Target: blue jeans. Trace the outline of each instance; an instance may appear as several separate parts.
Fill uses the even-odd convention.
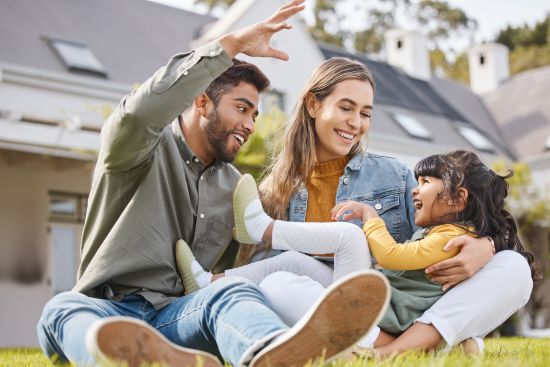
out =
[[[69,361],[79,365],[90,365],[93,361],[85,346],[86,332],[93,322],[105,317],[116,316],[126,316],[138,318],[148,323],[173,342],[184,347],[203,350],[217,355],[235,366],[239,365],[244,354],[287,330],[288,326],[267,306],[267,301],[255,284],[243,278],[235,277],[227,277],[214,282],[209,286],[191,294],[177,299],[157,312],[149,302],[139,295],[130,295],[119,301],[92,298],[76,292],[67,292],[56,295],[46,304],[37,327],[39,342],[46,355],[51,358],[56,355],[63,361]]]

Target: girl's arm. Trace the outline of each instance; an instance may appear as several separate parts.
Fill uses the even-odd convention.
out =
[[[339,220],[362,219],[364,223],[363,229],[367,238],[369,247],[372,254],[376,259],[379,265],[387,269],[398,270],[410,270],[423,269],[433,264],[452,257],[458,253],[458,249],[443,252],[443,248],[450,239],[468,233],[465,229],[450,224],[437,226],[431,229],[428,235],[420,240],[401,244],[397,243],[389,233],[384,222],[378,215],[376,210],[368,205],[352,201],[337,203],[332,210],[332,220]]]
[[[442,249],[450,239],[466,233],[466,230],[451,224],[440,225],[431,229],[427,236],[422,239],[402,244],[397,243],[389,233],[382,219],[378,218],[374,218],[366,222],[363,227],[371,252],[376,259],[379,265],[386,269],[399,270],[410,270],[423,269],[437,262],[453,257],[458,253],[458,249],[446,252]]]

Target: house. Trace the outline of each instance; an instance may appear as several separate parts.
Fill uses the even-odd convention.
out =
[[[508,146],[512,148],[517,158],[529,164],[532,170],[533,180],[542,190],[550,191],[550,100],[547,93],[550,82],[550,65],[517,74],[503,82],[498,88],[488,92],[482,96],[483,101],[499,126],[504,140]]]
[[[277,0],[238,0],[218,22],[213,18],[143,0],[46,0],[20,1],[0,0],[0,155],[0,234],[0,310],[0,347],[37,345],[35,326],[44,303],[54,294],[70,289],[74,285],[79,255],[79,244],[93,168],[99,147],[99,133],[104,120],[123,96],[148,77],[174,54],[187,51],[224,33],[255,22],[270,15],[281,3]],[[272,79],[272,89],[261,99],[264,105],[273,104],[288,113],[312,71],[327,58],[338,56],[350,57],[366,63],[373,72],[377,86],[374,117],[368,140],[369,150],[397,157],[412,167],[423,156],[459,148],[476,150],[489,162],[503,156],[511,160],[521,155],[521,147],[510,144],[484,100],[465,86],[432,76],[426,63],[427,49],[424,40],[416,33],[396,30],[389,33],[387,43],[389,59],[385,62],[317,43],[311,38],[302,20],[295,18],[290,21],[295,29],[275,35],[272,45],[289,53],[289,62],[267,59],[253,60]]]
[[[47,0],[21,1],[0,0],[0,203],[0,310],[0,347],[37,345],[35,327],[44,304],[53,294],[70,289],[74,285],[79,258],[79,245],[92,171],[99,147],[99,132],[105,118],[124,95],[131,91],[134,84],[143,81],[175,53],[188,51],[190,43],[204,24],[211,22],[212,18],[142,0]]]

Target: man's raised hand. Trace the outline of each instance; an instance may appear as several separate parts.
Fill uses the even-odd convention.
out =
[[[270,57],[288,61],[288,54],[283,51],[272,48],[270,44],[271,38],[274,34],[284,29],[290,29],[293,27],[286,21],[291,17],[300,12],[304,9],[304,5],[302,5],[305,0],[293,0],[280,7],[271,17],[266,20],[228,34],[221,37],[219,41],[226,52],[232,58],[241,53],[254,57]]]

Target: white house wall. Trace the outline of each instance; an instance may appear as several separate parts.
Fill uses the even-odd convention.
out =
[[[0,64],[0,121],[1,125],[0,143],[42,146],[77,151],[97,152],[99,145],[99,131],[105,119],[123,96],[131,90],[130,86],[82,76],[70,76],[13,65]],[[79,130],[86,127],[87,131]]]
[[[294,29],[284,30],[275,35],[272,40],[272,47],[282,50],[289,54],[289,61],[283,61],[270,58],[250,58],[244,55],[239,55],[238,58],[248,61],[256,65],[267,75],[271,82],[271,88],[284,93],[285,112],[289,113],[293,107],[300,92],[313,71],[324,59],[317,45],[309,34],[304,23],[298,16],[289,20]],[[255,0],[237,21],[233,23],[227,31],[232,31],[255,23],[270,16],[284,2],[276,0]]]
[[[0,174],[1,179],[0,200],[0,276],[0,310],[0,347],[23,346],[37,346],[35,326],[43,306],[52,294],[51,285],[51,249],[47,228],[52,224],[49,220],[49,191],[56,191],[85,194],[89,193],[93,162],[84,162],[10,151],[0,150]],[[30,279],[24,283],[15,281],[22,278]],[[77,259],[63,259],[63,261],[77,261]],[[79,253],[77,247],[75,253]]]

